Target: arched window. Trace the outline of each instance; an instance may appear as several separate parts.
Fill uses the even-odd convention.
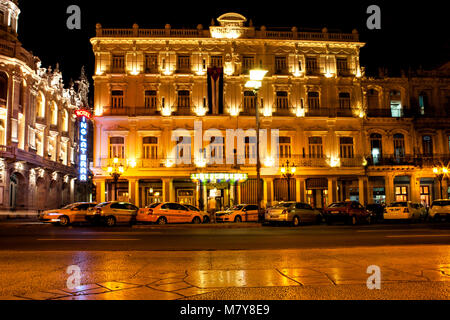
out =
[[[62,126],[63,124],[63,132],[68,132],[69,130],[69,118],[68,111],[66,110],[64,110],[63,113]]]
[[[379,93],[378,91],[374,89],[370,89],[367,93],[367,101],[369,110],[372,109],[378,109],[379,107]]]
[[[58,107],[55,102],[53,102],[51,108],[51,124],[56,126],[57,124],[58,126]]]
[[[41,92],[40,91],[37,97],[36,110],[36,114],[38,118],[44,118],[45,116],[45,97],[43,93]]]
[[[432,137],[427,135],[428,136],[423,136],[422,140],[423,150],[423,155],[427,157],[432,157],[433,155],[433,141]]]
[[[7,98],[8,94],[8,78],[6,74],[2,72],[0,74],[0,102],[6,103]]]
[[[378,164],[381,160],[383,155],[382,140],[382,136],[383,135],[374,133],[370,137],[371,149],[371,153],[374,165]]]
[[[405,139],[403,134],[395,134],[394,137],[394,157],[397,162],[400,162],[405,156]]]

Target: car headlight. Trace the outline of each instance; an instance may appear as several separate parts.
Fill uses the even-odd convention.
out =
[[[62,214],[57,213],[49,213],[45,215],[50,216],[58,216]]]

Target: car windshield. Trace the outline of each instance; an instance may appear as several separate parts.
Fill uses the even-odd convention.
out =
[[[394,208],[403,207],[408,207],[408,203],[406,202],[396,202],[398,203],[393,203],[390,207]]]
[[[193,206],[189,205],[185,205],[185,208],[186,206],[189,210],[198,212],[201,211],[197,208]]]
[[[341,203],[334,203],[329,206],[329,208],[343,208],[347,206],[347,204],[343,202]]]
[[[152,204],[146,208],[152,209],[156,208],[159,204],[160,206],[160,203],[156,203]]]
[[[273,207],[274,209],[283,208],[289,208],[294,205],[296,204],[293,203],[281,203]]]

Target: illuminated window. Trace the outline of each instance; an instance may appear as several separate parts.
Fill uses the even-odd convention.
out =
[[[383,155],[382,140],[382,135],[378,134],[372,134],[370,137],[371,149],[371,153],[374,165],[379,164],[381,160]]]
[[[285,110],[289,109],[288,93],[284,91],[281,91],[276,93],[276,106],[278,110]]]
[[[341,137],[340,140],[340,157],[343,159],[350,159],[354,158],[354,139],[351,137]]]
[[[423,92],[421,92],[419,96],[419,100],[420,114],[425,116],[426,110],[429,106],[428,103],[428,97],[427,93]]]
[[[256,143],[256,137],[246,137],[245,140],[245,159],[248,160],[254,160],[257,158],[256,151],[257,148]]]
[[[395,91],[395,90],[390,92],[390,104],[392,117],[396,118],[403,117],[402,100],[401,94],[399,91]]]
[[[244,94],[244,112],[248,113],[255,112],[256,105],[257,101],[256,99],[257,99],[253,91],[245,91]]]
[[[158,138],[156,137],[144,137],[143,140],[143,158],[146,159],[157,159],[158,157]]]
[[[345,76],[349,74],[348,59],[346,58],[337,58],[336,61],[337,70],[337,74],[340,76]]]
[[[112,159],[116,158],[123,159],[125,158],[125,138],[123,137],[110,137],[109,142],[109,158]]]
[[[320,96],[318,92],[309,92],[308,95],[308,105],[310,110],[315,110],[320,109]]]
[[[6,102],[8,94],[8,78],[6,74],[2,72],[0,74],[0,103],[6,104]]]
[[[125,71],[125,56],[123,55],[113,55],[112,58],[112,72],[115,73],[124,73]]]
[[[36,114],[38,118],[44,118],[45,116],[45,98],[43,93],[41,92],[40,92],[37,97],[37,99]]]
[[[212,159],[215,159],[220,160],[224,158],[225,150],[224,138],[222,137],[211,137],[210,141],[209,150],[209,154]]]
[[[343,110],[351,109],[351,100],[350,93],[345,92],[339,94],[339,107],[342,111]]]
[[[58,125],[58,105],[57,107],[56,103],[52,103],[51,110],[51,124],[55,126]]]
[[[145,55],[145,73],[158,73],[158,56],[155,54],[149,54]]]
[[[223,57],[221,56],[211,56],[211,62],[210,66],[213,67],[222,68],[223,66]]]
[[[242,70],[244,74],[250,73],[248,72],[253,69],[255,64],[255,58],[252,56],[244,56],[242,62]]]
[[[68,132],[69,130],[69,116],[67,110],[64,110],[63,113],[63,117],[62,121],[63,127],[62,125],[63,132]]]
[[[275,73],[278,74],[283,74],[287,73],[287,58],[284,56],[276,56],[275,59]]]
[[[157,92],[153,90],[146,90],[145,93],[145,108],[150,109],[156,109],[157,107]]]
[[[178,56],[177,65],[177,70],[180,71],[185,72],[189,72],[190,70],[190,56],[180,55]]]
[[[179,91],[178,92],[178,108],[181,109],[190,109],[190,91],[185,90],[181,90]]]
[[[111,96],[112,94],[112,108],[123,108],[124,106],[124,94],[122,90],[113,90]]]
[[[313,57],[307,57],[306,60],[306,71],[307,75],[315,75],[319,74],[319,68],[317,58]]]
[[[396,202],[404,202],[408,201],[408,187],[406,186],[399,186],[395,188],[396,198]]]
[[[292,154],[291,139],[290,137],[279,137],[279,158],[282,159],[291,158]]]
[[[312,159],[322,159],[323,157],[323,141],[322,137],[310,137],[309,140],[309,157]]]

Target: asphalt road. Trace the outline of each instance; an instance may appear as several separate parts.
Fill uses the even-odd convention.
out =
[[[105,228],[101,227],[75,226],[67,228],[62,228],[35,222],[19,221],[0,222],[0,251],[209,251],[232,250],[275,250],[368,247],[392,246],[435,245],[450,245],[450,223],[411,224],[403,223],[353,226],[338,225],[302,226],[298,228],[261,226],[256,224],[197,226],[189,225],[165,226],[144,226]]]

